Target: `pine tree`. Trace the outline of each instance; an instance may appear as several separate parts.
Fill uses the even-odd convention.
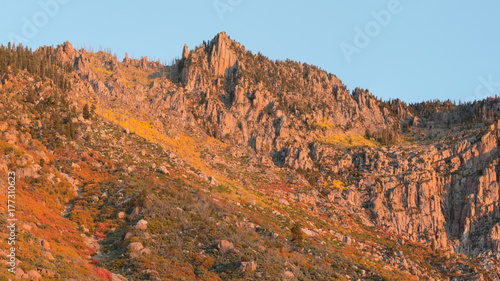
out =
[[[69,120],[66,127],[66,136],[70,139],[75,139],[75,128],[74,123],[70,120]]]
[[[89,105],[87,104],[85,104],[83,108],[83,118],[88,120],[89,118],[90,120],[91,116],[89,109]]]

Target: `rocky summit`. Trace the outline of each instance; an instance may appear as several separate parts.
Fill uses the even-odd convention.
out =
[[[500,149],[500,100],[494,97],[468,104],[434,100],[409,105],[397,99],[384,102],[365,89],[348,90],[338,77],[310,64],[269,59],[260,53],[254,54],[222,32],[191,50],[186,44],[172,65],[127,56],[121,61],[109,52],[75,49],[68,41],[56,47],[43,46],[34,51],[22,46],[0,46],[0,192],[2,226],[9,222],[9,172],[15,173],[16,231],[3,227],[0,251],[5,270],[1,271],[2,280],[411,280],[500,280]],[[14,234],[16,244],[8,244]]]

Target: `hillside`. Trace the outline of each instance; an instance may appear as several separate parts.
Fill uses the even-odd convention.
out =
[[[109,53],[75,50],[68,41],[56,47],[42,47],[34,51],[18,46],[0,47],[0,200],[7,203],[8,172],[16,172],[16,274],[11,274],[5,257],[0,279],[87,280],[475,280],[500,280],[500,198],[499,173],[500,101],[496,98],[458,105],[446,100],[407,104],[399,100],[382,101],[366,90],[357,88],[350,92],[336,76],[315,66],[291,61],[273,61],[259,53],[254,54],[222,32],[191,50],[185,45],[180,59],[172,65],[126,56],[122,62]],[[1,256],[10,255],[9,230],[2,227]],[[6,204],[1,206],[0,222],[9,223]]]

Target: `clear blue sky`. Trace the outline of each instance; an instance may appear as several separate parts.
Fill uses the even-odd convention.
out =
[[[3,0],[0,15],[0,42],[6,44],[14,34],[25,38],[32,49],[42,45],[56,45],[68,40],[75,46],[89,46],[109,48],[121,59],[126,51],[133,57],[147,56],[165,61],[180,56],[184,43],[193,48],[223,30],[255,53],[259,51],[272,59],[290,59],[316,65],[336,75],[351,89],[357,86],[368,89],[375,95],[384,99],[397,98],[410,102],[434,99],[468,100],[500,93],[500,2],[496,0],[472,1],[389,0],[343,1],[330,0],[314,1],[213,0],[153,1],[126,1],[66,0],[14,1]],[[373,13],[381,11],[391,18],[381,17],[378,23]],[[53,3],[44,7],[40,3]],[[27,27],[32,24],[36,31]],[[356,30],[362,30],[363,36]]]

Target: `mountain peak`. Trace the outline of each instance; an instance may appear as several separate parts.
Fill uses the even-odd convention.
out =
[[[214,74],[218,76],[226,74],[227,70],[236,64],[237,59],[237,55],[231,47],[232,42],[228,35],[224,31],[219,33],[218,33],[210,43],[209,48],[209,68]]]
[[[212,42],[226,41],[230,41],[231,40],[229,36],[227,35],[225,31],[220,31],[222,32],[217,33],[215,37],[213,38]]]

